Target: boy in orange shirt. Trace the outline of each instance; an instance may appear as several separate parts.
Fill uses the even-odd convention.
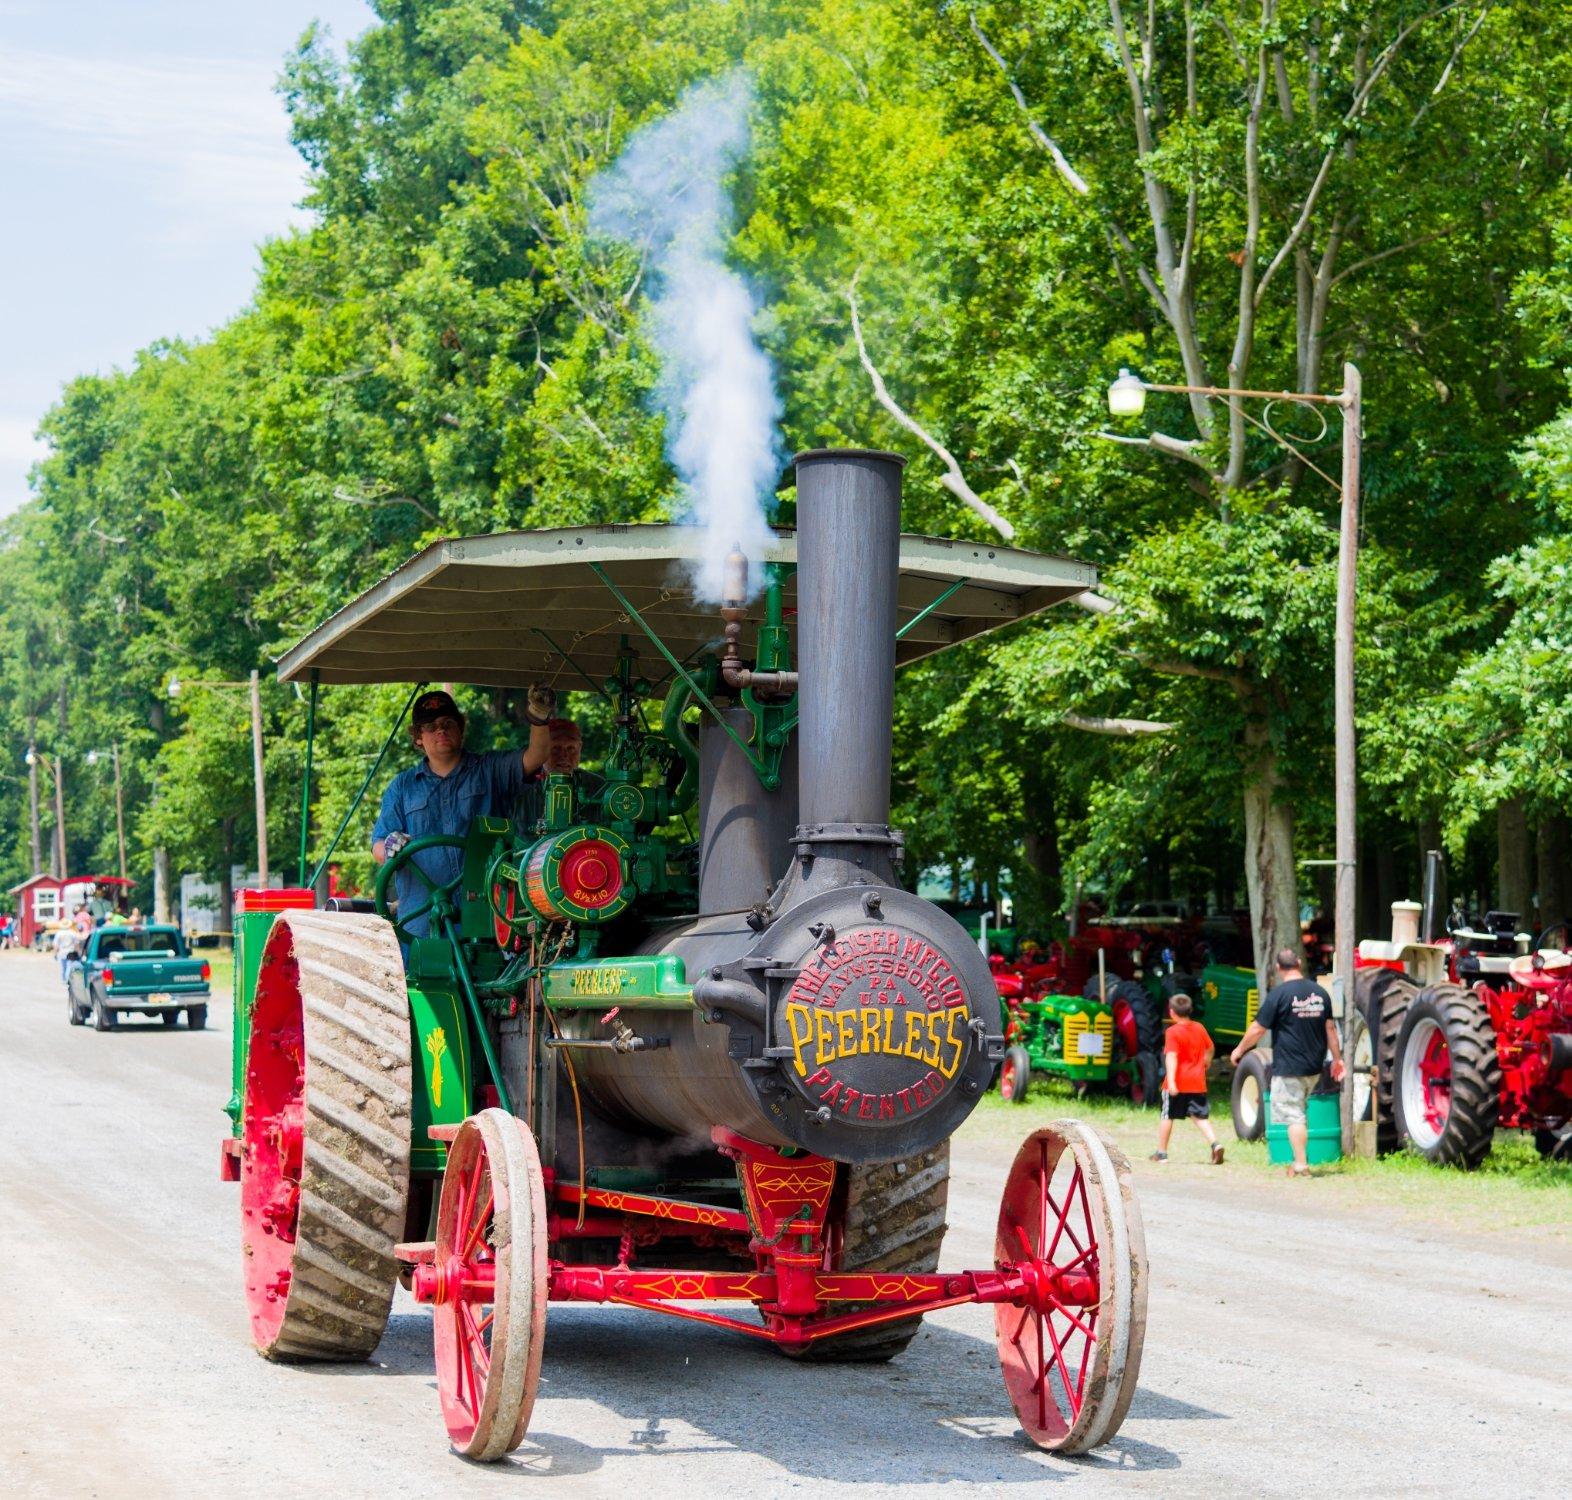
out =
[[[1181,993],[1171,997],[1169,1005],[1171,1021],[1164,1042],[1165,1065],[1162,1115],[1158,1131],[1158,1148],[1149,1159],[1160,1163],[1168,1160],[1168,1149],[1174,1122],[1185,1117],[1193,1120],[1210,1147],[1212,1164],[1221,1165],[1224,1159],[1224,1149],[1218,1142],[1210,1122],[1206,1074],[1214,1052],[1213,1042],[1205,1029],[1191,1018],[1193,1006],[1190,997]]]

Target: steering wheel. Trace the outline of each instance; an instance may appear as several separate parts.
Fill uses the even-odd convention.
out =
[[[1520,988],[1537,991],[1547,991],[1556,987],[1571,976],[1567,972],[1572,966],[1572,955],[1554,950],[1538,951],[1514,957],[1509,964],[1509,974]]]
[[[457,914],[450,897],[462,882],[462,871],[450,881],[439,883],[413,861],[415,855],[429,849],[443,847],[463,848],[467,842],[464,837],[452,835],[428,835],[413,839],[385,861],[376,878],[374,895],[377,914],[389,920],[402,943],[409,944],[419,935],[409,931],[408,924],[421,916],[453,917]],[[413,910],[399,912],[395,918],[387,896],[388,885],[394,874],[406,866],[416,874],[428,893],[428,899]]]

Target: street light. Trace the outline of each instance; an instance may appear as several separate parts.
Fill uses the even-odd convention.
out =
[[[258,884],[266,888],[269,879],[267,831],[259,672],[253,669],[246,681],[205,680],[184,682],[172,673],[165,689],[170,699],[179,698],[187,688],[249,689],[251,706],[256,825],[258,856]]]
[[[1108,397],[1110,412],[1116,416],[1137,416],[1144,411],[1147,386],[1127,369],[1121,368],[1119,375],[1109,386]]]
[[[113,766],[116,806],[119,873],[122,880],[126,880],[128,876],[125,835],[123,793],[118,742],[112,744],[109,754]],[[104,756],[106,752],[94,749],[87,752],[85,758],[88,765],[96,765]]]
[[[1335,394],[1251,390],[1148,383],[1123,368],[1108,389],[1109,412],[1117,416],[1138,416],[1144,409],[1146,391],[1153,391],[1266,401],[1269,415],[1259,420],[1234,407],[1282,447],[1327,479],[1341,495],[1335,626],[1334,689],[1335,745],[1335,898],[1334,971],[1343,981],[1342,1048],[1346,1070],[1341,1093],[1342,1144],[1345,1154],[1353,1154],[1353,1071],[1351,1050],[1354,986],[1356,835],[1356,766],[1354,666],[1354,630],[1361,464],[1362,378],[1356,366],[1345,362],[1343,390]],[[1340,484],[1330,478],[1269,425],[1270,405],[1280,402],[1311,409],[1334,405],[1342,410],[1342,463]]]

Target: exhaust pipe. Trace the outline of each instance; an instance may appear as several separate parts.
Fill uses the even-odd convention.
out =
[[[796,456],[799,717],[798,752],[800,823],[794,835],[795,860],[769,903],[775,912],[818,891],[850,884],[894,884],[901,838],[889,827],[902,458],[894,453],[830,448]]]

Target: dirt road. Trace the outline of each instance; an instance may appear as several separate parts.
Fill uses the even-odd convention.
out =
[[[716,1331],[622,1310],[553,1307],[532,1440],[512,1464],[482,1471],[448,1455],[434,1392],[427,1314],[402,1297],[374,1363],[325,1371],[271,1367],[251,1353],[241,1300],[236,1188],[217,1179],[230,1046],[222,1007],[205,1034],[133,1024],[109,1036],[69,1027],[52,964],[28,954],[0,953],[0,1215],[9,1249],[0,1314],[0,1492],[32,1496],[487,1496],[746,1497],[791,1493],[1027,1495],[1566,1494],[1572,1487],[1572,1251],[1556,1236],[1470,1236],[1371,1211],[1329,1210],[1313,1184],[1265,1185],[1259,1176],[1178,1165],[1139,1172],[1153,1275],[1141,1393],[1117,1442],[1084,1460],[1053,1460],[1023,1446],[997,1372],[990,1313],[973,1307],[939,1314],[895,1365],[863,1368],[802,1367]],[[998,1191],[1011,1150],[998,1112],[971,1123],[958,1139],[946,1265],[987,1265]],[[1009,1117],[1008,1134],[1028,1127],[1031,1107]]]

